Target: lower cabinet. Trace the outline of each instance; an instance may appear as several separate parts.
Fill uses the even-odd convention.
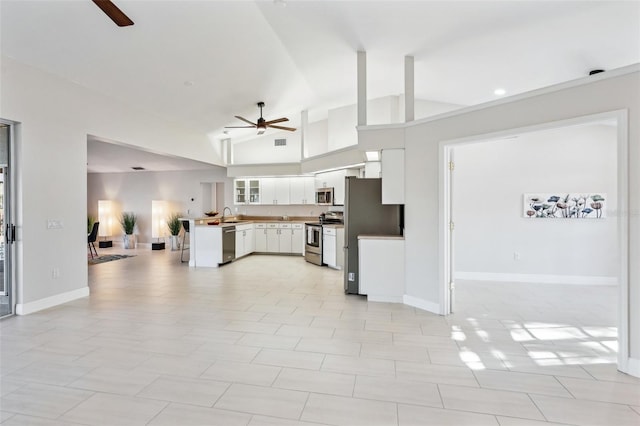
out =
[[[236,258],[242,257],[255,251],[254,226],[253,224],[249,224],[243,225],[236,226]]]
[[[344,242],[344,228],[340,227],[331,227],[323,226],[323,263],[334,269],[342,269],[344,264],[344,254],[343,250]]]
[[[275,223],[259,223],[255,225],[255,251],[265,253],[303,254],[304,240],[304,236],[303,232],[304,228],[304,224],[292,223]]]

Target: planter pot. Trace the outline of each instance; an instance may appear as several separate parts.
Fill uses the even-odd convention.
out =
[[[125,233],[123,242],[124,244],[124,248],[127,249],[135,249],[136,247],[136,239],[134,234],[126,234]]]
[[[171,235],[170,238],[171,249],[172,251],[176,251],[180,249],[179,235]]]

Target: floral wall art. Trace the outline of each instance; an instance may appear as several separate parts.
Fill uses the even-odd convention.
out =
[[[543,193],[539,194],[524,194],[524,217],[529,218],[548,218],[571,219],[601,219],[606,217],[606,194],[602,193],[597,194],[575,193]]]

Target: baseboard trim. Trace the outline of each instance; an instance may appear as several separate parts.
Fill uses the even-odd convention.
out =
[[[371,302],[375,302],[396,303],[404,303],[404,297],[402,296],[392,296],[378,295],[374,295],[368,294],[367,296],[367,300]]]
[[[640,359],[630,357],[626,359],[626,365],[621,368],[620,371],[621,371],[632,376],[640,378]],[[619,364],[619,368],[621,367]]]
[[[440,305],[426,300],[407,295],[403,295],[403,303],[409,306],[415,307],[435,314],[441,315]]]
[[[81,298],[89,296],[90,293],[89,286],[59,294],[24,304],[16,304],[16,315],[26,315],[49,308]]]
[[[485,272],[454,272],[455,279],[485,281],[514,282],[534,283],[555,284],[586,285],[602,285],[613,286],[618,285],[618,281],[617,277],[601,276],[584,276],[562,275],[530,274],[489,273]]]

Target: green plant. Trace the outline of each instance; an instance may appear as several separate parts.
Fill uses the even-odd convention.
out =
[[[133,235],[137,219],[136,215],[132,212],[123,212],[120,219],[120,223],[126,235]]]
[[[87,218],[88,220],[87,225],[88,223],[88,228],[87,233],[90,234],[92,230],[93,226],[93,225],[95,222],[96,221],[94,217],[90,215],[89,214]]]
[[[171,235],[177,236],[179,233],[181,228],[182,222],[181,224],[180,218],[183,215],[180,213],[172,213],[167,220],[167,225],[169,229]]]

